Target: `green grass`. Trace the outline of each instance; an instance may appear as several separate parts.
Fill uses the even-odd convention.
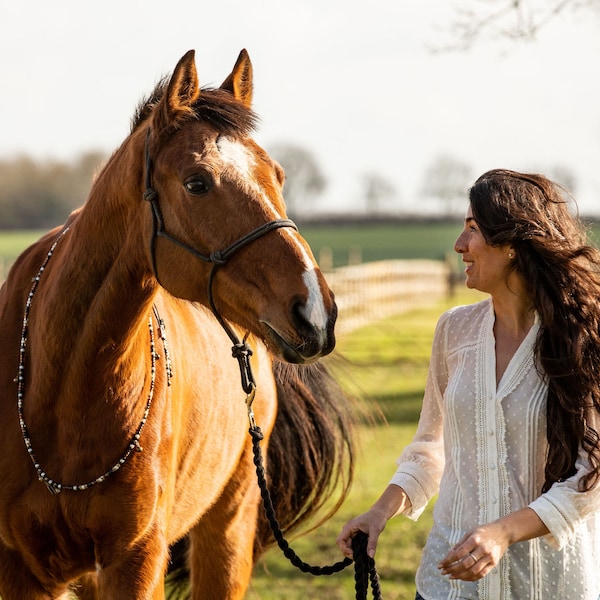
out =
[[[453,223],[434,222],[430,223],[408,222],[388,224],[346,225],[301,226],[300,231],[310,245],[316,257],[320,256],[322,248],[328,248],[332,251],[334,268],[348,264],[348,257],[352,248],[360,248],[362,261],[369,262],[380,260],[421,258],[443,260],[448,252],[452,252],[454,242],[460,231],[460,221]]]
[[[3,259],[12,262],[24,249],[40,238],[44,232],[35,230],[31,230],[27,231],[0,231],[0,260]]]
[[[320,261],[323,249],[328,248],[331,252],[333,261],[332,266],[337,267],[348,264],[350,255],[360,247],[360,257],[363,262],[369,262],[381,260],[422,258],[440,260],[451,254],[454,242],[460,230],[460,223],[423,223],[401,222],[392,224],[344,225],[311,225],[301,226],[300,231],[310,245],[316,258]],[[10,266],[21,252],[42,235],[43,231],[0,231],[0,282],[4,278]]]
[[[391,259],[405,259],[420,258],[442,260],[448,255],[452,255],[454,242],[460,231],[461,224],[459,220],[453,222],[403,222],[372,224],[301,225],[300,231],[310,245],[318,260],[323,248],[328,248],[332,254],[334,268],[348,264],[349,255],[358,247],[363,262]],[[10,264],[25,247],[40,237],[42,231],[0,231],[0,263]],[[590,223],[590,240],[597,244],[600,239],[600,226],[595,223]]]
[[[351,248],[360,247],[363,262],[370,262],[375,260],[421,258],[443,259],[447,253],[452,251],[454,242],[460,230],[460,223],[408,223],[353,225],[308,225],[300,227],[300,232],[310,244],[316,257],[324,247],[331,248],[335,267],[347,264]],[[12,262],[20,252],[41,236],[43,232],[35,231],[0,231],[0,257]]]
[[[414,433],[419,415],[433,333],[437,320],[442,312],[451,305],[476,301],[483,296],[469,292],[461,292],[458,296],[432,307],[396,316],[360,329],[339,339],[338,352],[346,357],[343,366],[337,368],[337,373],[351,394],[358,396],[360,401],[380,408],[386,419],[386,423],[362,424],[358,430],[359,452],[355,481],[349,496],[337,514],[317,529],[293,541],[291,545],[304,561],[316,565],[331,564],[343,558],[334,541],[346,520],[367,510],[387,484],[395,469],[395,460]],[[247,600],[297,600],[309,598],[346,599],[355,597],[352,566],[337,575],[316,577],[302,573],[289,564],[278,548],[272,548],[256,567]],[[416,523],[402,517],[392,518],[380,539],[375,559],[381,582],[382,594],[386,600],[413,600],[415,592],[414,576],[431,522],[431,505]]]

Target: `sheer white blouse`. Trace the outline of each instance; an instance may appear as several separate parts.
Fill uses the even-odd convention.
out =
[[[433,497],[439,493],[434,509],[434,523],[424,549],[416,580],[419,593],[427,600],[465,599],[482,600],[598,600],[600,593],[600,488],[582,494],[577,489],[579,479],[588,467],[585,456],[580,454],[577,474],[541,495],[547,446],[545,409],[547,390],[534,365],[533,352],[539,325],[538,319],[511,360],[497,387],[495,365],[494,314],[492,300],[487,300],[473,305],[457,307],[444,314],[437,325],[421,414],[417,432],[398,460],[398,468],[390,483],[403,487],[413,504],[407,516],[416,520]],[[467,531],[527,506],[533,509],[551,532],[548,536],[512,545],[494,570],[478,582],[452,581],[438,571],[437,564]]]

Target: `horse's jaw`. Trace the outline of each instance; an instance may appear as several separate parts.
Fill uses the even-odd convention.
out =
[[[263,328],[264,338],[270,350],[276,357],[289,363],[302,364],[307,364],[312,363],[331,352],[335,346],[335,337],[333,331],[333,323],[327,329],[313,330],[309,336],[305,334],[301,337],[297,334],[293,336],[293,339],[281,333],[269,323],[265,321],[261,321]]]

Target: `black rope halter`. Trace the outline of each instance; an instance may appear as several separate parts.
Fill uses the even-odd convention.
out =
[[[233,343],[232,354],[238,360],[242,382],[242,386],[246,394],[250,394],[254,390],[255,383],[250,364],[249,358],[252,352],[245,339],[241,341],[217,309],[213,294],[213,282],[218,269],[227,263],[232,256],[241,249],[270,232],[279,228],[288,227],[298,230],[295,224],[291,219],[277,219],[267,222],[246,234],[222,250],[216,251],[207,255],[172,236],[165,229],[164,222],[160,208],[158,193],[152,186],[152,177],[153,165],[149,150],[150,128],[147,134],[145,146],[145,161],[146,169],[144,199],[150,203],[152,211],[153,229],[150,244],[150,250],[153,272],[156,279],[160,282],[158,275],[156,260],[156,241],[158,237],[167,240],[191,254],[202,261],[212,264],[207,286],[208,298],[211,310]]]

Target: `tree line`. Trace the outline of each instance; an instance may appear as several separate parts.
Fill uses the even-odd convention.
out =
[[[54,160],[39,161],[23,156],[8,160],[0,160],[0,229],[48,229],[64,222],[70,212],[85,202],[95,175],[108,157],[99,152],[88,152],[69,162]],[[284,193],[289,215],[299,222],[327,216],[318,211],[318,200],[327,187],[328,181],[312,153],[304,148],[293,144],[280,144],[266,150],[284,167],[286,175]],[[462,213],[466,191],[473,180],[473,171],[470,165],[449,155],[435,156],[424,173],[422,186],[418,193],[423,207],[430,206],[429,214],[444,217],[455,217]],[[351,215],[372,218],[392,216],[399,217],[416,216],[403,213],[402,197],[396,186],[380,173],[373,171],[360,174],[357,187],[358,203]],[[575,192],[576,179],[567,168],[556,166],[546,170],[546,174],[570,191]]]
[[[42,161],[23,156],[10,159],[0,160],[0,229],[48,229],[63,222],[71,211],[85,202],[95,173],[106,158],[101,152],[90,152],[81,155],[72,162],[61,161],[52,159]]]

